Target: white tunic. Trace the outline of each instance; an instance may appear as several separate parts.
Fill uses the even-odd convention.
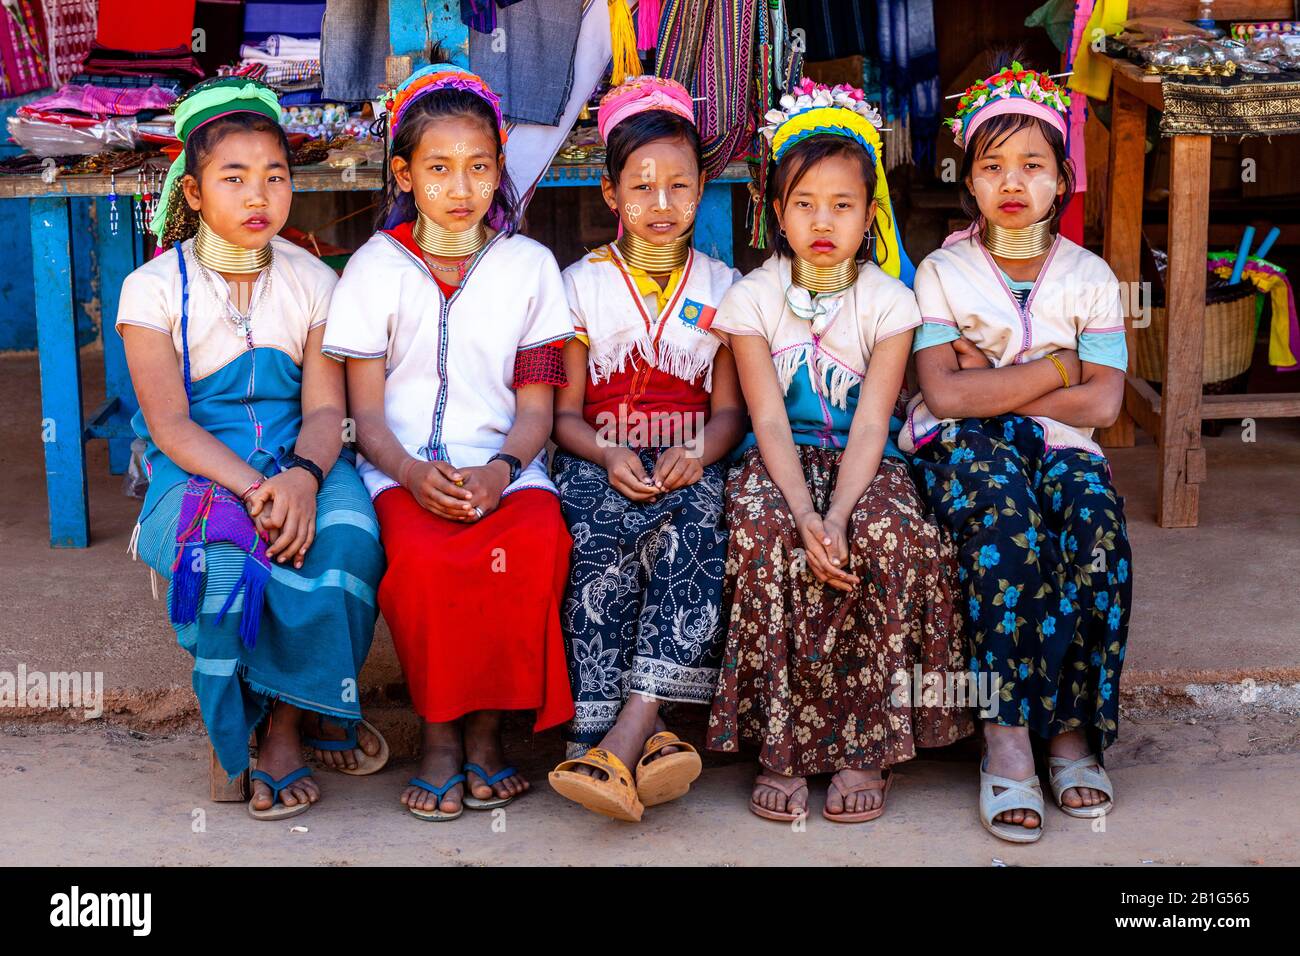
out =
[[[549,249],[522,235],[494,237],[473,264],[456,293],[446,299],[419,254],[388,233],[380,231],[352,256],[333,294],[322,351],[336,358],[385,358],[386,380],[384,401],[387,424],[409,455],[428,460],[446,460],[460,467],[481,466],[500,450],[516,418],[516,398],[513,382],[517,352],[571,338],[573,331],[559,269]],[[556,491],[548,476],[544,449],[506,490],[506,495],[529,487]],[[399,484],[359,455],[358,470],[372,497]]]
[[[1032,361],[1060,349],[1078,350],[1081,360],[1124,369],[1128,361],[1124,341],[1124,312],[1118,281],[1105,261],[1058,234],[1023,308],[1009,287],[999,267],[976,237],[957,238],[929,255],[918,268],[914,287],[924,326],[913,347],[917,350],[961,337],[977,345],[995,368]],[[919,393],[909,402],[907,419],[900,435],[899,447],[909,454],[953,419],[940,420],[931,413]],[[1101,456],[1102,450],[1091,438],[1093,429],[1073,427],[1046,417],[1034,417],[1043,429],[1047,448],[1078,448]]]
[[[589,374],[596,385],[626,368],[629,358],[638,357],[644,364],[691,383],[704,376],[703,388],[711,392],[713,360],[721,341],[709,331],[716,311],[727,289],[741,277],[739,271],[692,248],[682,269],[682,276],[662,310],[657,309],[656,296],[642,295],[615,244],[599,247],[564,270],[563,277],[575,332],[588,341]]]

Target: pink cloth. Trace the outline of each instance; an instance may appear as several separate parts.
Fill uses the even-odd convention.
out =
[[[1011,113],[1024,113],[1047,122],[1059,130],[1063,137],[1067,136],[1066,120],[1056,109],[1021,96],[994,97],[969,117],[963,132],[963,142],[970,143],[977,128],[985,121],[996,116]]]
[[[87,85],[67,84],[54,93],[25,104],[19,111],[71,110],[103,116],[132,115],[143,110],[169,110],[178,97],[169,91],[157,86],[145,88],[122,88]]]
[[[607,141],[609,133],[622,121],[636,114],[651,110],[663,110],[677,114],[694,124],[693,100],[685,87],[673,80],[649,76],[637,76],[629,79],[619,86],[609,91],[600,101],[598,112],[598,128],[602,141]]]

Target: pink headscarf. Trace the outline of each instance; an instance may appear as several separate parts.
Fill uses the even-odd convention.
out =
[[[607,141],[610,133],[619,123],[631,116],[650,110],[664,110],[680,116],[694,124],[693,99],[684,86],[673,80],[644,75],[630,78],[625,82],[607,92],[600,102],[598,110],[598,128],[602,141]]]

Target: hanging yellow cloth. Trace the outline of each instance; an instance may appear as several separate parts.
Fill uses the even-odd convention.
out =
[[[1117,33],[1124,21],[1128,20],[1128,0],[1098,0],[1080,39],[1079,46],[1075,53],[1073,72],[1069,79],[1068,85],[1070,90],[1079,92],[1093,99],[1104,100],[1108,98],[1112,71],[1111,63],[1107,57],[1093,52],[1091,46],[1098,29],[1109,35]]]
[[[611,86],[620,86],[628,76],[637,76],[643,73],[637,50],[636,32],[631,12],[626,0],[608,0],[612,52],[613,62],[611,80]]]

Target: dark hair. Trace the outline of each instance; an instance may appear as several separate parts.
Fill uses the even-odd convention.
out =
[[[777,254],[793,257],[794,251],[782,231],[774,207],[778,201],[785,208],[790,194],[815,165],[827,159],[839,156],[858,161],[866,187],[868,204],[874,198],[877,185],[875,163],[865,148],[855,140],[836,134],[817,134],[798,142],[788,150],[777,165],[769,187],[770,200],[767,205],[768,233],[773,237]],[[859,260],[870,257],[880,266],[887,260],[888,250],[880,239],[874,216],[869,223],[869,234],[876,240],[870,243],[865,235],[854,257]],[[875,258],[882,254],[886,255],[886,259]]]
[[[267,133],[274,137],[284,152],[286,165],[290,165],[292,152],[283,128],[279,123],[260,113],[238,112],[211,120],[195,129],[185,141],[185,162],[183,174],[199,179],[202,169],[219,143],[233,133],[246,132]],[[170,245],[192,237],[198,230],[199,214],[188,205],[179,178],[168,200],[168,209],[161,245]]]
[[[978,126],[973,137],[966,145],[960,174],[963,185],[971,174],[975,162],[990,150],[1020,130],[1036,126],[1043,135],[1057,164],[1058,174],[1065,184],[1064,196],[1053,200],[1051,224],[1059,227],[1060,220],[1074,192],[1075,174],[1069,161],[1064,138],[1059,130],[1044,120],[1024,113],[1009,113],[992,117]],[[969,188],[965,188],[961,196],[962,209],[974,223],[982,219],[977,201]]]
[[[495,114],[492,108],[483,98],[472,92],[453,88],[444,88],[424,94],[409,105],[402,117],[396,135],[392,140],[384,166],[385,193],[378,217],[379,228],[391,229],[398,224],[416,219],[416,207],[412,192],[402,190],[391,173],[391,158],[398,157],[410,162],[426,130],[440,119],[456,116],[466,116],[481,122],[490,132],[500,156],[503,145]],[[493,228],[512,234],[517,231],[521,212],[521,203],[509,174],[504,167],[486,219]]]
[[[609,178],[616,183],[620,177],[628,160],[635,151],[653,142],[664,140],[684,140],[696,160],[697,169],[702,169],[701,143],[697,128],[684,117],[666,110],[655,109],[636,114],[622,121],[610,132],[606,147],[606,171]]]

